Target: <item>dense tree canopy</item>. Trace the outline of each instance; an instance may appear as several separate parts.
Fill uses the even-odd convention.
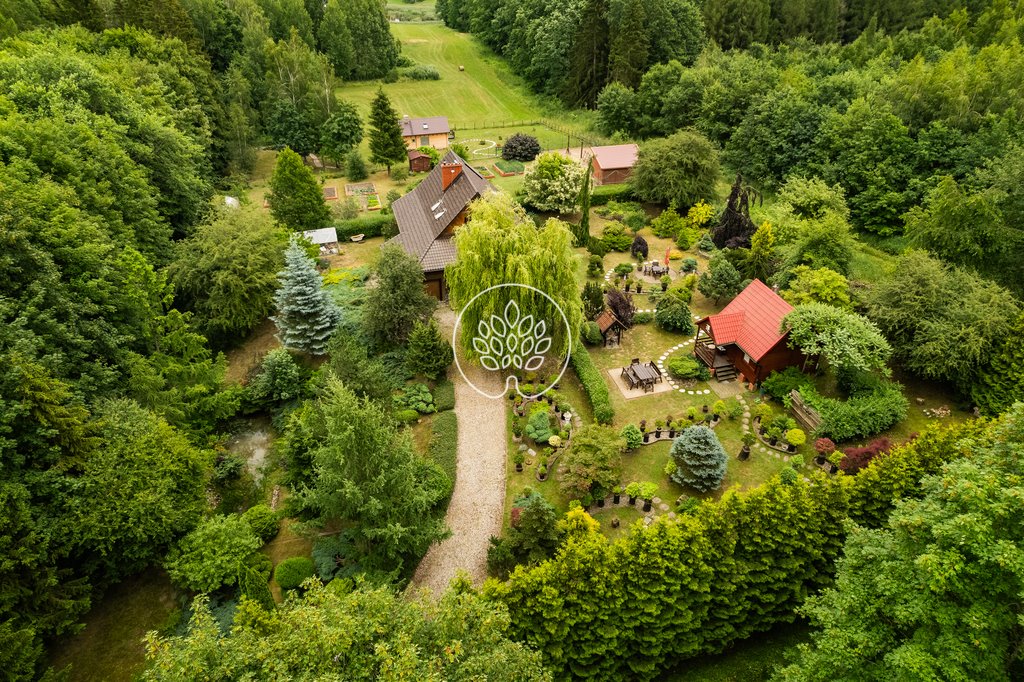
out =
[[[664,139],[650,141],[641,146],[631,180],[635,192],[643,200],[667,204],[674,202],[677,206],[689,207],[701,200],[711,200],[715,198],[719,169],[718,153],[707,139],[698,133],[684,130]]]

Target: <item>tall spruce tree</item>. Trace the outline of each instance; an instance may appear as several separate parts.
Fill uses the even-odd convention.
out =
[[[313,262],[297,239],[293,238],[285,253],[285,269],[278,273],[280,285],[275,296],[277,314],[271,318],[275,323],[279,331],[278,337],[286,348],[302,351],[315,355],[325,355],[327,343],[340,321],[340,312],[323,289],[321,278]]]
[[[270,181],[270,194],[266,197],[272,214],[279,223],[297,231],[317,229],[325,226],[330,221],[330,212],[323,197],[322,191],[311,170],[304,165],[301,157],[289,148],[285,148],[278,156],[274,171]]]
[[[583,16],[583,22],[577,34],[562,98],[569,106],[583,106],[592,109],[596,104],[598,95],[607,82],[608,76],[608,45],[609,41],[608,10],[606,0],[588,0]]]
[[[576,247],[586,247],[589,241],[591,194],[592,166],[588,164],[581,189],[580,198],[580,205],[581,217],[579,223],[572,227]]]
[[[386,165],[389,174],[392,164],[406,159],[407,150],[403,138],[398,116],[389,99],[382,89],[378,89],[377,94],[372,103],[370,117],[371,130],[370,135],[370,144],[371,160],[375,163]]]
[[[644,0],[625,0],[619,10],[618,23],[613,27],[609,59],[609,78],[630,87],[638,86],[648,62],[650,44],[648,33],[648,25]]]

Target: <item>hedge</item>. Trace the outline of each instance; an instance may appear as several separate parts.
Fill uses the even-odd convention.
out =
[[[929,429],[918,439],[877,458],[856,476],[814,474],[810,484],[790,474],[788,482],[777,477],[749,492],[726,492],[718,502],[706,501],[673,520],[661,516],[650,527],[637,526],[627,537],[610,542],[582,509],[571,510],[563,520],[568,536],[556,555],[536,566],[518,568],[506,582],[491,581],[483,588],[486,597],[502,602],[509,610],[512,636],[537,648],[558,679],[651,680],[668,667],[695,656],[719,653],[738,641],[796,618],[795,610],[807,596],[831,585],[837,559],[841,557],[849,520],[875,529],[884,523],[896,499],[919,495],[919,481],[970,447],[968,438],[976,436],[987,425],[975,423]]]
[[[451,410],[435,414],[432,424],[432,435],[428,450],[428,458],[439,464],[451,481],[453,487],[456,477],[456,470],[458,439],[458,426],[456,413]]]
[[[619,201],[633,198],[632,188],[628,185],[603,185],[594,187],[591,190],[590,202],[592,207],[605,205],[611,201]]]
[[[341,220],[335,224],[339,240],[344,240],[358,234],[364,234],[366,238],[382,236],[389,237],[395,233],[395,223],[393,215],[389,213],[376,213],[372,215],[348,220]]]
[[[433,389],[434,403],[436,410],[440,412],[453,409],[455,405],[454,385],[449,380],[442,380],[437,383]]]
[[[909,404],[899,384],[886,380],[879,380],[871,390],[853,395],[846,400],[822,397],[812,386],[801,387],[798,392],[805,402],[817,411],[822,420],[815,432],[815,437],[827,437],[837,442],[870,437],[891,427],[906,416]]]
[[[614,410],[611,404],[607,386],[603,380],[600,372],[593,363],[586,349],[581,343],[577,342],[574,346],[570,359],[572,366],[576,373],[591,404],[596,421],[601,424],[610,424],[614,417]]]

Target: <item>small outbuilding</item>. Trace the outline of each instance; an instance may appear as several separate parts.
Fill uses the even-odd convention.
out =
[[[591,147],[591,163],[593,171],[592,177],[595,185],[618,184],[627,182],[631,176],[638,157],[638,146],[634,144]]]
[[[625,330],[625,326],[610,310],[604,310],[595,320],[602,335],[604,342],[606,348],[616,347],[620,345],[622,332]]]
[[[431,157],[427,154],[418,150],[410,150],[407,152],[409,163],[409,171],[414,173],[417,172],[427,172],[431,170]]]
[[[302,232],[303,237],[315,245],[320,246],[320,255],[328,255],[338,253],[338,238],[336,228],[331,227],[312,230]]]

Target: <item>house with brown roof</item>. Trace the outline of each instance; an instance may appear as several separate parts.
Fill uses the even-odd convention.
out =
[[[418,260],[425,273],[425,288],[429,294],[441,300],[447,300],[447,290],[444,280],[444,267],[455,260],[456,253],[452,238],[456,230],[466,222],[469,203],[488,192],[495,191],[492,185],[471,166],[450,150],[416,188],[393,203],[391,207],[400,233],[388,242],[398,244],[409,254]]]
[[[741,375],[744,380],[752,384],[759,384],[772,372],[791,366],[803,366],[806,360],[803,353],[788,346],[789,331],[780,331],[783,318],[794,308],[760,280],[755,279],[719,313],[701,319],[697,324],[698,330],[695,342],[695,355],[708,366],[720,381],[726,381]]]
[[[618,145],[591,147],[592,178],[595,185],[616,184],[628,182],[638,157],[638,147],[635,143]]]
[[[419,118],[412,118],[404,115],[400,124],[407,149],[413,150],[424,146],[428,146],[441,150],[448,149],[451,130],[446,116]]]

